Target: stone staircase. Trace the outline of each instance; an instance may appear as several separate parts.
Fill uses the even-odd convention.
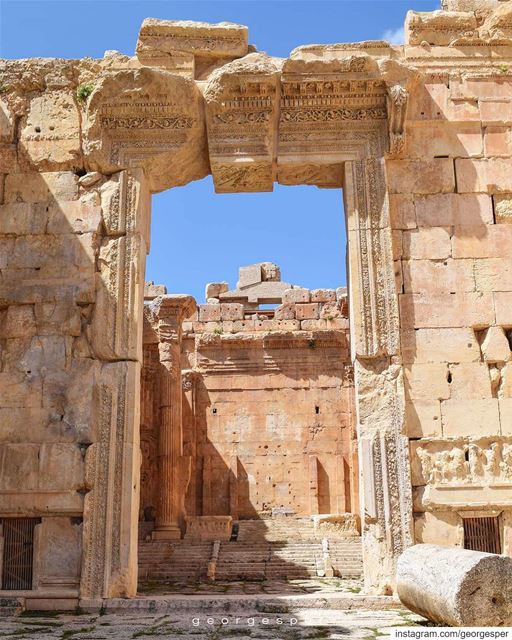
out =
[[[220,582],[305,579],[309,577],[328,576],[331,566],[335,576],[357,578],[362,575],[362,558],[360,538],[344,538],[328,535],[314,528],[314,523],[308,518],[287,517],[238,521],[238,535],[236,541],[221,542],[215,566],[215,580]],[[213,550],[213,543],[183,540],[174,542],[152,541],[139,541],[139,581],[144,582],[196,582],[206,578]],[[327,573],[325,556],[328,552]]]
[[[208,565],[212,550],[212,542],[193,542],[181,540],[172,542],[162,541],[139,542],[139,581],[146,582],[196,582],[206,577]]]

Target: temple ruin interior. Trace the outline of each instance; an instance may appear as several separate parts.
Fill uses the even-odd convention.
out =
[[[202,580],[259,580],[303,576],[359,578],[364,595],[396,595],[398,560],[424,543],[512,556],[512,2],[505,0],[443,0],[442,10],[406,13],[403,45],[380,40],[299,46],[284,59],[256,51],[243,24],[144,19],[133,56],[107,50],[103,58],[0,60],[0,596],[20,598],[27,608],[101,607],[136,597],[138,586]],[[347,232],[347,289],[306,288],[283,280],[277,263],[240,264],[239,281],[207,283],[205,301],[146,280],[153,194],[211,177],[217,193],[271,192],[275,183],[342,190]],[[188,241],[178,235],[168,245]]]
[[[357,457],[354,411],[353,370],[349,354],[349,326],[346,288],[310,290],[282,281],[279,266],[268,262],[241,267],[237,284],[233,289],[225,282],[207,284],[205,294],[206,304],[189,305],[183,315],[181,344],[183,455],[188,464],[177,537],[184,543],[155,545],[153,539],[166,539],[167,531],[159,529],[159,508],[164,490],[159,472],[161,422],[164,418],[161,375],[168,375],[161,363],[158,316],[152,303],[167,293],[164,286],[148,283],[145,293],[144,344],[141,397],[141,427],[140,578],[144,581],[205,578],[213,542],[219,541],[215,566],[217,579],[239,580],[340,574],[360,577],[361,552],[359,540]]]

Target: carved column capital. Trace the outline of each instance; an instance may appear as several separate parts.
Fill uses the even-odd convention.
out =
[[[180,345],[183,320],[195,310],[196,304],[193,296],[181,294],[159,296],[148,305],[146,314],[159,340],[158,346],[160,362],[173,377],[178,377],[180,369]]]
[[[182,370],[182,385],[183,391],[187,392],[192,390],[200,374],[198,372],[191,369]]]

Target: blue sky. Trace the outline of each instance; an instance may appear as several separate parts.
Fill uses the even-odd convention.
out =
[[[274,193],[215,195],[210,177],[198,182],[153,196],[152,243],[147,269],[147,278],[168,285],[169,291],[191,293],[202,302],[205,282],[227,280],[232,286],[236,283],[238,266],[268,260],[281,265],[283,279],[309,287],[335,287],[345,284],[345,234],[341,191],[308,187],[283,187],[276,184]],[[407,10],[430,11],[439,7],[439,0],[201,0],[174,0],[164,1],[142,0],[42,0],[36,1],[0,0],[0,56],[6,58],[39,57],[102,57],[105,50],[116,49],[127,54],[133,54],[140,25],[145,17],[199,20],[211,22],[230,21],[248,25],[250,42],[271,55],[286,57],[293,48],[302,44],[344,42],[385,37],[396,42],[401,42],[401,31]]]

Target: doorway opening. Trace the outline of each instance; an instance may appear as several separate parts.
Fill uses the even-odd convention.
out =
[[[140,586],[157,581],[164,585],[208,579],[223,582],[343,576],[358,578],[361,571],[353,381],[350,353],[344,247],[345,227],[340,191],[303,187],[278,187],[274,193],[214,195],[210,178],[154,198],[151,251],[147,269],[146,312],[141,397],[141,434],[142,462],[139,567]],[[162,431],[167,410],[162,401],[162,341],[155,318],[161,295],[192,293],[197,303],[180,320],[180,364],[182,380],[180,457],[185,474],[178,533],[168,540],[159,528],[159,505],[168,486],[162,480]],[[170,238],[171,230],[187,241],[175,247]]]

